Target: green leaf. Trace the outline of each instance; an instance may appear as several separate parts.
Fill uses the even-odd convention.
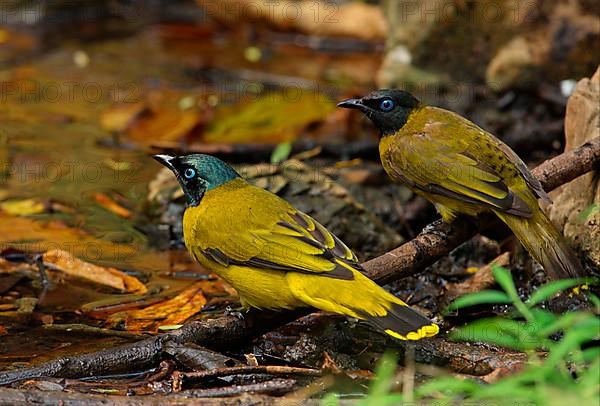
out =
[[[535,291],[532,294],[526,303],[530,307],[553,297],[557,293],[584,283],[586,281],[583,279],[565,279],[551,282],[540,287]]]
[[[329,393],[325,395],[321,401],[320,405],[323,406],[339,406],[339,398],[337,394],[335,393]]]
[[[540,336],[547,337],[560,331],[570,328],[577,320],[581,320],[585,315],[585,313],[577,312],[572,313],[567,313],[556,319],[551,323],[545,324],[539,332]]]
[[[370,386],[369,390],[368,397],[381,397],[386,395],[389,393],[397,366],[397,361],[395,356],[389,353],[385,353],[378,363],[378,364],[375,370],[375,378]]]
[[[498,318],[490,318],[478,320],[458,329],[451,333],[451,338],[456,340],[482,342],[499,345],[504,347],[521,350],[531,349],[536,347],[538,343],[537,335],[536,334],[538,327],[532,324],[519,322],[514,320]]]
[[[273,151],[271,155],[271,164],[278,164],[286,160],[289,156],[292,150],[292,142],[284,142],[278,144]]]
[[[394,406],[402,404],[403,398],[402,394],[396,393],[391,393],[386,395],[378,396],[374,396],[370,395],[358,403],[357,402],[357,406]]]
[[[497,282],[503,289],[508,295],[511,299],[515,300],[520,300],[515,286],[510,273],[507,269],[496,265],[492,265],[493,274]]]
[[[460,297],[448,306],[447,312],[448,312],[462,308],[480,304],[507,304],[512,303],[511,299],[503,292],[491,290],[483,290],[476,293],[470,294]]]
[[[597,398],[598,394],[598,378],[600,375],[600,357],[596,355],[596,357],[588,368],[583,375],[580,382],[583,389],[584,393],[581,393],[583,399],[588,398]],[[585,392],[589,391],[589,393]]]
[[[568,354],[572,351],[579,349],[583,343],[586,343],[598,337],[598,326],[594,327],[586,324],[585,328],[569,329],[560,341],[550,352],[544,363],[544,367],[547,369],[553,369],[560,363],[565,360]]]
[[[544,328],[548,326],[557,321],[559,317],[550,311],[544,309],[536,308],[529,309],[534,317],[536,323],[540,328]],[[548,336],[543,334],[540,336]]]
[[[417,397],[436,397],[434,393],[439,392],[448,395],[452,397],[457,395],[470,394],[474,393],[481,389],[481,385],[477,384],[475,381],[467,379],[460,379],[453,377],[441,377],[421,385],[416,390]]]
[[[508,404],[513,405],[526,404],[526,405],[531,403],[538,404],[539,395],[534,392],[529,388],[525,386],[519,386],[519,383],[508,380],[504,380],[492,385],[485,386],[479,391],[470,396],[472,401],[479,400],[495,400],[500,402],[497,404]],[[510,394],[511,403],[505,403],[508,394]],[[490,404],[486,402],[473,402],[470,404]],[[496,404],[496,402],[489,402],[492,404]]]
[[[590,362],[596,360],[600,360],[600,347],[592,347],[582,351],[582,357],[585,362]]]
[[[504,290],[512,300],[514,305],[517,309],[528,321],[532,323],[535,321],[533,316],[525,304],[521,300],[519,296],[510,273],[507,269],[496,265],[492,265],[492,270],[495,278],[497,282]]]
[[[596,310],[596,312],[600,312],[600,298],[599,298],[594,294],[591,292],[586,292],[586,295],[588,298],[593,304]]]

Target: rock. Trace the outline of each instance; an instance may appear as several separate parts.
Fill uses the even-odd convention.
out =
[[[492,90],[502,91],[516,87],[526,87],[543,81],[557,83],[566,78],[579,78],[591,74],[596,67],[597,57],[590,49],[598,49],[600,45],[600,16],[598,8],[590,0],[566,0],[558,2],[499,0],[481,0],[475,1],[453,0],[385,0],[382,5],[390,28],[388,43],[388,54],[378,76],[380,87],[389,87],[401,82],[411,82],[403,78],[411,71],[399,67],[407,63],[394,63],[398,58],[398,49],[405,47],[412,63],[421,70],[449,74],[452,79],[469,83],[487,83]]]
[[[349,2],[340,4],[332,2],[309,0],[298,1],[284,0],[280,1],[264,0],[222,0],[218,2],[211,0],[195,0],[203,9],[208,17],[230,26],[236,26],[242,23],[263,23],[280,31],[294,31],[316,36],[347,37],[370,41],[381,41],[386,38],[387,28],[386,20],[380,8],[376,6],[358,2]]]
[[[545,24],[532,24],[536,28],[531,29],[525,28],[523,34],[517,35],[506,45],[499,50],[490,62],[486,71],[486,83],[494,90],[503,91],[511,87],[524,85],[536,82],[540,72],[545,72],[545,76],[549,76],[554,79],[558,79],[563,75],[574,77],[580,77],[588,73],[586,67],[595,66],[596,60],[592,52],[586,52],[590,49],[598,49],[600,37],[600,18],[596,15],[586,14],[577,1],[571,1],[564,3],[560,3],[547,15]]]
[[[563,186],[551,193],[554,203],[550,208],[550,217],[560,228],[564,233],[591,261],[596,267],[600,267],[600,171],[597,170],[586,174]],[[600,136],[600,106],[598,102],[600,98],[600,67],[592,78],[580,79],[574,92],[568,100],[565,122],[566,150],[571,150],[584,143]]]

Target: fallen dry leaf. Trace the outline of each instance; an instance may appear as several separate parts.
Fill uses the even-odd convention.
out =
[[[25,199],[21,200],[13,200],[7,201],[0,203],[0,209],[6,213],[11,215],[26,216],[43,213],[45,210],[44,204],[34,199]]]
[[[140,142],[150,143],[158,140],[171,141],[181,140],[193,130],[203,120],[201,115],[196,109],[189,109],[184,111],[173,108],[159,108],[147,113],[134,122],[128,129],[127,134],[134,140]]]
[[[120,217],[126,218],[130,218],[132,214],[131,211],[125,208],[117,203],[112,199],[108,196],[102,193],[94,193],[93,197],[96,202],[106,209],[112,212]]]
[[[12,262],[0,257],[0,275],[5,274],[5,275],[15,273],[22,270],[27,271],[32,270],[32,266],[26,263]]]
[[[157,332],[161,326],[169,326],[181,324],[186,320],[201,310],[207,302],[202,289],[205,284],[203,280],[192,285],[173,298],[151,305],[143,309],[119,312],[110,316],[107,321],[107,326],[110,327],[120,326],[129,331],[138,331]]]
[[[114,268],[106,268],[83,261],[73,256],[69,253],[63,250],[51,250],[43,254],[43,262],[52,264],[62,272],[68,275],[85,279],[89,281],[113,288],[122,292],[131,293],[143,294],[147,292],[147,287],[136,278],[126,274]]]
[[[120,105],[115,106],[104,112],[100,116],[100,124],[103,129],[112,132],[124,132],[147,108],[146,103],[125,103]]]
[[[494,265],[507,267],[510,262],[510,254],[505,252],[494,259],[489,263],[479,268],[475,268],[475,272],[471,268],[467,268],[467,272],[474,275],[461,283],[448,283],[445,288],[446,290],[446,295],[445,300],[449,302],[457,298],[457,297],[472,293],[478,292],[489,287],[495,283],[495,279],[492,272],[492,266]]]
[[[108,240],[94,237],[80,228],[73,228],[58,220],[46,221],[36,220],[32,217],[12,216],[0,211],[0,223],[4,232],[0,232],[0,246],[28,252],[44,252],[56,249],[64,249],[73,255],[84,260],[103,261],[110,263],[119,263],[143,271],[150,271],[160,268],[167,268],[169,264],[168,259],[161,253],[143,249],[133,244],[112,242]]]

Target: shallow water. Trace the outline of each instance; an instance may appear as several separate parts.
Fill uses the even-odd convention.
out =
[[[117,268],[141,279],[152,294],[172,295],[205,273],[180,250],[157,250],[169,237],[165,230],[160,231],[148,216],[147,187],[160,168],[149,156],[153,144],[183,147],[190,143],[206,142],[278,143],[312,135],[306,126],[331,114],[335,97],[368,86],[381,58],[377,53],[326,53],[299,46],[280,34],[267,34],[250,43],[248,34],[218,30],[211,25],[173,24],[149,24],[123,36],[100,30],[100,35],[82,40],[68,36],[57,43],[54,36],[46,44],[43,30],[0,28],[8,36],[2,47],[0,73],[1,100],[0,119],[0,203],[17,202],[16,209],[0,211],[0,248],[39,253],[58,248],[90,262]],[[0,324],[6,331],[0,351],[0,369],[114,344],[123,340],[49,331],[42,328],[50,316],[55,324],[77,322],[101,325],[103,320],[92,319],[88,309],[137,298],[68,278],[54,282],[42,296],[39,281],[34,278],[0,291],[0,304],[12,303],[15,297],[40,297],[35,311],[26,317],[0,311]],[[30,213],[17,204],[24,201],[43,206]],[[328,129],[312,136],[337,136]],[[221,287],[223,297],[230,295]]]

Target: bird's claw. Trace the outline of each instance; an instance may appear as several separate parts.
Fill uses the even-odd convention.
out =
[[[231,306],[227,306],[225,309],[225,315],[228,316],[232,316],[237,318],[241,320],[244,320],[244,316],[242,312],[241,313],[242,308],[234,308]]]
[[[445,224],[443,220],[442,219],[438,219],[424,227],[420,233],[419,235],[430,234],[436,235],[437,236],[441,238],[446,238],[447,236],[447,231],[444,231],[440,229],[440,225],[441,225]]]

